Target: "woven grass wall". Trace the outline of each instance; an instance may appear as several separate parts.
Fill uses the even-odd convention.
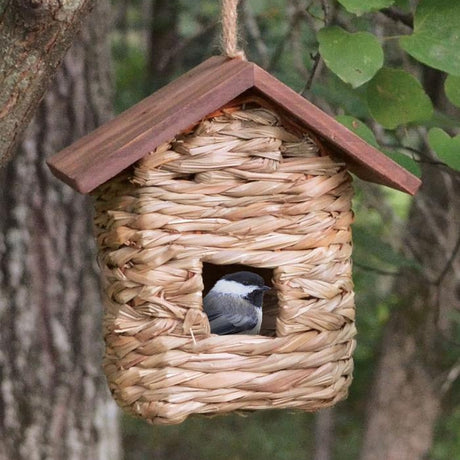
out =
[[[105,368],[110,388],[119,404],[133,414],[161,424],[179,423],[191,414],[212,414],[270,408],[288,408],[312,411],[332,405],[346,396],[351,379],[355,329],[353,289],[351,277],[351,179],[344,165],[330,158],[314,138],[267,109],[250,105],[243,107],[227,107],[148,154],[134,167],[98,188],[95,194],[95,222],[105,301],[104,335],[106,342]],[[260,336],[211,336],[207,318],[202,309],[203,292],[217,275],[239,265],[260,272],[274,288],[264,307],[265,325]]]

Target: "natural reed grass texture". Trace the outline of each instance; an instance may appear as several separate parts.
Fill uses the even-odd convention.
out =
[[[351,180],[344,164],[330,158],[312,137],[269,110],[253,106],[223,109],[150,153],[132,168],[103,185],[96,192],[96,230],[105,301],[104,335],[106,343],[105,370],[110,388],[119,405],[131,413],[158,424],[179,423],[192,414],[219,414],[231,411],[284,408],[312,411],[332,405],[345,397],[352,377],[355,324],[354,296],[351,275]],[[272,285],[278,301],[275,336],[212,335],[202,307],[203,263],[221,266],[236,264],[273,271]]]

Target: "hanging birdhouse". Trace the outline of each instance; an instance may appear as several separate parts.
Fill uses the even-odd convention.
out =
[[[161,424],[179,423],[191,414],[215,414],[247,410],[286,408],[312,411],[329,406],[345,397],[352,377],[355,324],[354,296],[351,274],[352,172],[360,178],[413,194],[419,186],[419,180],[256,65],[243,60],[213,57],[51,158],[48,163],[53,173],[78,191],[94,195],[96,231],[105,302],[104,334],[106,343],[104,367],[111,390],[119,405],[133,414]],[[271,289],[264,297],[262,329],[258,335],[235,334],[221,335],[211,334],[209,319],[203,308],[203,297],[220,277],[242,269],[260,274]]]

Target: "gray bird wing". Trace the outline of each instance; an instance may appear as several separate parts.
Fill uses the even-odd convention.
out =
[[[231,296],[221,295],[210,292],[205,298],[203,304],[210,323],[212,333],[222,335],[239,333],[253,329],[258,324],[258,319],[256,307],[241,299],[237,301]]]

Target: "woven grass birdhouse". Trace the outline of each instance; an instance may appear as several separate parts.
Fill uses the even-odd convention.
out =
[[[352,377],[355,317],[351,271],[351,171],[362,178],[414,194],[420,181],[334,120],[255,65],[241,60],[215,56],[53,157],[49,163],[54,173],[79,191],[95,195],[95,223],[105,303],[104,333],[106,344],[104,367],[111,390],[119,405],[131,413],[159,424],[179,423],[191,414],[215,414],[257,409],[286,408],[311,411],[330,406],[345,397]],[[209,322],[202,305],[203,296],[221,275],[242,269],[258,272],[272,288],[264,303],[261,335],[211,335]]]

